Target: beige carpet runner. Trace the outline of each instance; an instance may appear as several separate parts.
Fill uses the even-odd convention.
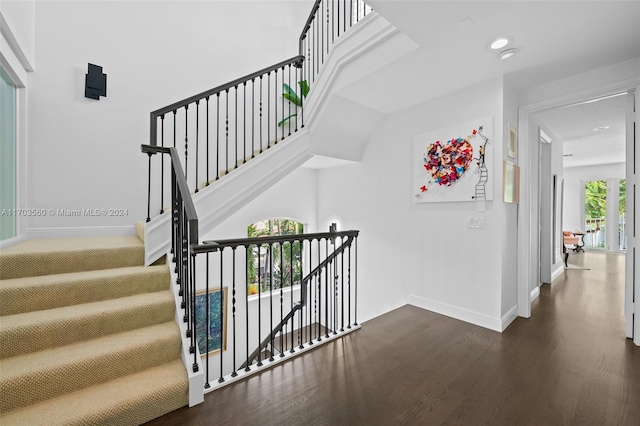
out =
[[[138,237],[106,237],[108,238],[31,240],[0,251],[0,425],[139,425],[188,404],[188,377],[180,356],[181,339],[174,319],[175,305],[169,286],[169,271],[166,265],[143,267],[143,245]]]

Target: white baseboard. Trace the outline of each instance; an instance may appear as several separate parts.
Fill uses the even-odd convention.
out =
[[[554,271],[552,271],[551,278],[551,282],[552,282],[561,275],[564,271],[565,270],[564,263],[560,263]]]
[[[540,293],[540,288],[539,286],[535,288],[530,292],[530,302],[532,302],[539,297]]]
[[[61,238],[92,237],[109,236],[121,236],[136,235],[136,228],[133,226],[114,226],[92,227],[71,227],[49,228],[31,228],[26,230],[26,239],[32,239]]]
[[[476,325],[498,332],[503,332],[503,319],[490,317],[486,315],[471,311],[447,304],[435,301],[414,295],[408,295],[408,304],[440,314]]]
[[[517,317],[518,316],[517,311],[517,305],[514,305],[502,318],[502,325],[501,332],[505,330]]]

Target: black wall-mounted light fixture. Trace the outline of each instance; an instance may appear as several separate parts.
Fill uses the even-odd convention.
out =
[[[107,75],[102,72],[102,67],[89,63],[88,66],[88,71],[85,77],[85,97],[97,100],[99,100],[101,96],[106,97]]]

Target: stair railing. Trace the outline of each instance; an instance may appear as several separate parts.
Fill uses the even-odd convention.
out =
[[[209,241],[192,247],[194,274],[199,277],[197,292],[202,300],[195,305],[208,308],[194,313],[207,325],[197,329],[215,335],[214,339],[199,337],[201,355],[212,354],[204,359],[205,377],[205,389],[216,388],[245,375],[254,373],[287,357],[296,355],[318,344],[357,329],[357,231],[338,232],[288,235],[229,240]],[[257,288],[258,294],[251,295],[251,287]],[[255,284],[249,280],[255,276]],[[216,305],[211,307],[212,299]]]
[[[176,284],[178,288],[178,294],[181,298],[181,307],[184,311],[183,320],[186,325],[186,338],[190,339],[189,353],[193,355],[192,371],[196,373],[199,369],[197,354],[195,350],[197,339],[195,331],[197,326],[195,313],[195,292],[196,286],[193,265],[190,264],[191,259],[189,252],[191,246],[197,244],[199,239],[198,218],[185,177],[177,149],[173,147],[169,148],[146,145],[142,145],[142,152],[149,156],[149,171],[151,163],[151,157],[156,154],[166,154],[170,155],[171,191],[172,239],[171,247],[172,263],[175,264]]]
[[[179,151],[185,177],[192,193],[196,193],[303,128],[306,120],[303,109],[305,93],[316,79],[332,47],[345,32],[370,12],[371,8],[361,0],[316,0],[299,39],[299,54],[284,61],[151,112],[149,146],[172,147]],[[149,168],[147,222],[166,211],[165,200],[169,191],[165,184],[166,171],[164,156],[160,156],[160,164],[153,167],[159,169],[159,179],[152,179],[151,162]],[[288,96],[286,86],[296,93]],[[306,89],[300,87],[300,82],[304,82]],[[152,180],[155,187],[152,192]]]
[[[224,350],[224,335],[220,335],[218,381],[220,385],[276,361],[273,351],[278,350],[280,359],[308,350],[314,343],[329,340],[357,328],[357,231],[266,237],[254,242],[249,239],[216,241],[199,244],[198,218],[192,198],[193,194],[224,176],[304,127],[305,119],[303,112],[304,92],[318,76],[331,48],[342,34],[372,10],[361,0],[316,0],[299,40],[299,55],[217,87],[156,110],[150,113],[150,139],[148,145],[142,145],[142,152],[148,155],[147,223],[152,219],[152,208],[159,215],[171,210],[171,259],[174,264],[183,317],[193,359],[192,371],[199,371],[198,352],[206,356],[206,388],[211,388],[209,358],[210,341],[211,301],[216,299],[219,307],[217,323],[221,331],[224,327],[225,283],[232,282],[232,351]],[[245,281],[238,288],[236,254],[243,249],[246,262],[247,253],[266,245],[271,253],[277,249],[282,259],[288,243],[290,257],[297,241],[302,247],[304,269],[309,273],[296,282],[292,265],[288,285],[274,283],[274,270],[259,273],[258,287],[268,291],[251,297]],[[243,297],[246,306],[244,358],[238,347],[236,328],[239,323],[237,297]],[[159,180],[152,179],[152,156],[160,153]],[[299,95],[283,96],[287,90],[285,85],[292,89],[299,86]],[[268,300],[268,321],[262,322],[262,309]],[[225,249],[232,252],[231,267],[225,259]],[[211,298],[210,290],[218,287],[218,299]],[[250,314],[248,304],[257,305],[257,312]],[[250,355],[250,337],[257,345]],[[172,177],[170,184],[165,185],[165,172]],[[270,352],[266,360],[261,356],[268,346]],[[169,154],[168,172],[165,166],[164,155]],[[171,206],[164,206],[167,191]],[[257,324],[254,335],[250,326],[251,321]],[[158,186],[159,191],[152,191],[152,181]],[[220,275],[211,275],[210,269],[217,271]],[[284,101],[296,97],[297,102]],[[205,317],[198,317],[203,309]],[[249,269],[245,262],[245,275]]]
[[[296,113],[301,107],[288,101],[282,96],[284,85],[295,86],[302,79],[301,68],[304,58],[300,55],[154,111],[150,113],[150,146],[183,148],[181,158],[185,178],[195,193],[254,158],[304,126],[302,119],[281,121],[288,116]],[[164,157],[160,158],[159,192],[154,193],[153,204],[158,206],[160,215],[165,211],[165,170]],[[151,221],[151,178],[149,188],[147,222]]]
[[[373,10],[361,0],[316,0],[299,39],[299,54],[305,56],[304,77],[311,85],[316,80],[333,46],[344,33]]]

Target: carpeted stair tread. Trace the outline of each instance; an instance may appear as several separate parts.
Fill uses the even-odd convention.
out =
[[[31,312],[1,317],[2,325],[0,332],[0,358],[5,358],[90,339],[137,328],[173,320],[175,309],[175,304],[172,292],[163,291],[47,310]]]
[[[105,382],[153,367],[167,363],[180,357],[181,341],[178,328],[173,320],[163,323],[82,342],[0,360],[0,395],[0,412],[8,411]]]
[[[42,239],[26,241],[0,251],[0,279],[7,279],[93,270],[144,265],[144,246],[141,240],[136,236],[115,236],[113,237],[56,239]]]
[[[12,315],[25,312],[30,312],[129,296],[137,294],[160,291],[168,289],[170,278],[169,269],[166,265],[148,267],[140,266],[39,276],[0,280],[0,315]]]
[[[6,413],[0,414],[0,424],[11,426],[62,425],[139,425],[188,404],[188,380],[187,373],[181,360],[177,359],[171,362],[131,375],[126,376],[100,385],[94,386]]]

